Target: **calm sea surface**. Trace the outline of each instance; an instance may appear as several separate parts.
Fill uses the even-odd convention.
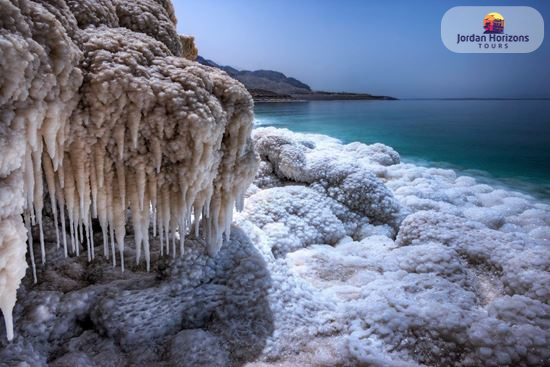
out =
[[[391,146],[399,152],[403,161],[425,165],[452,168],[494,184],[497,183],[550,200],[550,101],[521,100],[517,101],[465,100],[401,100],[397,101],[327,101],[280,103],[258,103],[255,108],[257,126],[272,126],[288,128],[294,131],[325,134],[339,139],[346,143],[358,141],[368,144],[378,142]]]

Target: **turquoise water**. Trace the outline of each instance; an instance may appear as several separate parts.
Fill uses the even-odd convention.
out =
[[[401,100],[397,101],[325,101],[282,103],[258,103],[255,108],[257,125],[283,127],[294,131],[326,134],[346,142],[358,141],[368,143],[381,142],[394,148],[400,153],[402,160],[426,165],[448,167],[488,180],[495,180],[509,187],[545,198],[550,198],[550,101],[522,100],[511,101],[485,100]]]

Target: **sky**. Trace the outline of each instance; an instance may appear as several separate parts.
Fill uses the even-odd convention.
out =
[[[178,20],[178,33],[193,35],[201,56],[221,64],[247,70],[268,69],[282,72],[308,84],[315,90],[361,92],[405,98],[505,98],[550,97],[550,39],[545,39],[538,50],[527,54],[457,54],[447,49],[441,41],[441,19],[451,7],[469,5],[530,6],[538,10],[544,19],[550,19],[550,0],[533,1],[452,1],[432,0],[412,1],[332,0],[173,0]]]

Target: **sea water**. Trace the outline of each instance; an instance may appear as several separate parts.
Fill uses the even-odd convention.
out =
[[[496,182],[513,189],[526,192],[544,199],[550,199],[550,100],[399,100],[395,101],[322,101],[279,103],[257,103],[255,108],[256,126],[275,126],[301,132],[325,134],[339,139],[346,143],[357,141],[369,144],[379,142],[390,146],[399,152],[404,162],[455,169],[461,173],[475,176],[482,181]]]

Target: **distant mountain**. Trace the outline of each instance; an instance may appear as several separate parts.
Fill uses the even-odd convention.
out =
[[[314,91],[306,84],[292,77],[288,77],[280,72],[269,70],[260,70],[252,71],[236,69],[230,66],[226,66],[220,65],[213,61],[199,56],[196,61],[204,65],[218,68],[223,70],[231,76],[244,84],[256,101],[275,101],[308,100],[339,100],[360,99],[364,100],[373,99],[383,99],[387,100],[396,98],[381,96],[375,96],[367,94]]]
[[[223,66],[199,56],[197,59],[198,62],[205,65],[219,68],[225,71],[234,78],[240,81],[250,90],[260,90],[273,92],[279,94],[311,93],[312,91],[310,87],[306,84],[301,82],[294,78],[288,77],[279,72],[270,70],[259,70],[253,71],[243,70],[241,71],[229,66]]]

